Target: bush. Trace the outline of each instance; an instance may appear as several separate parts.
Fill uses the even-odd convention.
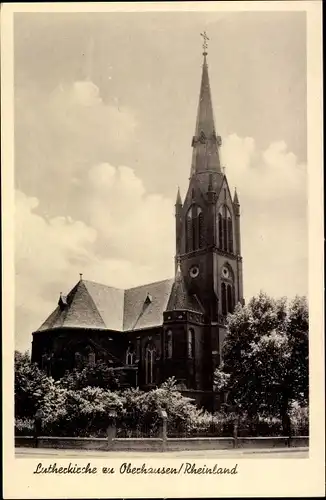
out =
[[[258,415],[256,418],[250,417],[245,413],[239,420],[238,435],[240,437],[256,437],[260,436],[263,437],[282,436],[282,423],[280,419],[272,416],[267,417]]]
[[[148,392],[144,392],[137,389],[131,389],[121,393],[123,406],[120,416],[118,435],[145,435],[152,436],[157,435],[161,422],[161,410],[166,410],[168,418],[168,429],[169,433],[183,433],[190,432],[193,427],[200,425],[205,428],[204,417],[205,412],[198,410],[191,399],[183,396],[177,389],[176,379],[172,378],[164,383],[158,388]]]
[[[24,418],[16,418],[15,421],[15,435],[20,436],[33,436],[34,434],[34,419]]]
[[[31,364],[27,354],[15,353],[15,435],[34,435],[35,416],[37,416],[38,429],[43,435],[93,437],[106,436],[113,410],[117,412],[117,436],[153,437],[158,435],[161,424],[161,410],[165,410],[167,414],[168,436],[198,436],[233,436],[236,414],[226,408],[213,414],[197,408],[192,399],[185,397],[179,392],[176,379],[172,377],[156,389],[146,392],[135,389],[130,389],[123,392],[116,392],[100,386],[115,385],[115,377],[111,368],[107,369],[100,364],[67,374],[64,378],[56,382],[51,377],[47,377],[35,364]],[[249,416],[247,412],[243,412],[238,419],[238,436],[282,436],[282,424],[279,418],[267,415]],[[307,407],[302,407],[297,403],[293,403],[290,413],[293,435],[309,435],[309,413]]]
[[[121,410],[122,406],[121,400],[118,394],[95,387],[87,387],[77,391],[67,390],[57,385],[45,400],[41,408],[42,414],[42,431],[45,435],[89,437],[94,437],[105,436],[107,428],[112,417],[110,417],[112,410]]]
[[[290,413],[292,428],[293,435],[298,436],[309,436],[309,411],[308,407],[302,407],[297,403],[293,403]]]
[[[61,386],[73,390],[79,390],[88,387],[97,387],[113,391],[119,390],[120,382],[119,378],[112,368],[106,365],[103,361],[99,361],[94,366],[88,365],[80,369],[75,369],[72,371],[65,374],[60,381]]]
[[[158,434],[161,421],[160,414],[160,406],[154,390],[146,393],[137,389],[128,389],[121,395],[123,407],[119,412],[118,427],[118,436],[125,437],[155,436]]]

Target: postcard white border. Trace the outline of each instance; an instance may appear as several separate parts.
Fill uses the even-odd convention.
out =
[[[216,497],[295,496],[305,497],[323,495],[325,471],[324,461],[325,425],[324,400],[324,311],[323,288],[323,194],[322,125],[322,5],[320,1],[240,2],[226,2],[101,3],[96,4],[80,3],[2,4],[1,21],[1,47],[2,91],[1,95],[2,123],[2,191],[3,305],[3,428],[4,498],[62,498],[195,497]],[[309,295],[310,317],[310,413],[311,419],[310,450],[308,459],[238,459],[239,473],[234,476],[126,476],[117,474],[107,477],[101,474],[92,477],[78,476],[32,475],[38,461],[49,464],[54,462],[53,458],[33,459],[14,458],[13,413],[14,291],[14,195],[13,182],[14,160],[13,137],[14,126],[13,99],[13,12],[64,12],[213,11],[306,11],[307,17],[308,138],[309,238]],[[125,459],[110,459],[109,452],[106,460],[99,459],[69,460],[74,463],[89,462],[98,467],[109,464],[116,467],[126,460],[136,465],[142,465],[143,459],[132,458],[131,452]],[[145,463],[155,466],[165,463],[172,467],[184,459],[167,460],[150,453]],[[233,466],[237,460],[219,460],[222,467]],[[195,463],[208,465],[216,460],[194,459]],[[55,459],[60,464],[70,459]]]

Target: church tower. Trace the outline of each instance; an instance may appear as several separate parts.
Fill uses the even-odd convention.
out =
[[[237,191],[232,198],[226,176],[220,160],[221,137],[216,133],[208,71],[206,34],[204,33],[204,48],[201,83],[196,125],[192,145],[193,150],[188,189],[183,203],[178,189],[175,208],[176,224],[176,263],[188,294],[196,299],[204,312],[204,324],[202,331],[203,358],[199,361],[199,365],[205,365],[207,372],[204,376],[204,389],[212,388],[213,373],[221,360],[221,349],[225,333],[225,322],[227,314],[233,311],[238,302],[243,303],[243,286],[240,235],[240,206]]]

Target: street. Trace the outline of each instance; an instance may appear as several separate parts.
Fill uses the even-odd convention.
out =
[[[308,448],[290,448],[268,449],[249,449],[227,450],[208,450],[186,451],[162,452],[143,452],[109,451],[53,449],[39,448],[26,448],[20,447],[15,449],[15,456],[18,458],[48,458],[52,457],[69,458],[82,458],[86,457],[99,458],[110,456],[110,458],[126,458],[130,453],[130,458],[173,458],[223,458],[227,459],[242,458],[246,459],[250,458],[259,459],[264,458],[269,459],[274,458],[278,459],[283,458],[291,459],[308,458],[309,454]]]

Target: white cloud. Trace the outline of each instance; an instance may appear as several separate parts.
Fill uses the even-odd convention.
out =
[[[71,91],[71,95],[72,101],[83,106],[88,106],[99,105],[103,102],[99,94],[99,89],[93,82],[89,81],[78,81],[73,84]]]
[[[221,149],[221,155],[222,163],[227,169],[227,174],[229,177],[229,168],[235,171],[238,176],[246,172],[251,165],[252,160],[255,150],[255,143],[254,139],[250,137],[242,138],[234,134],[232,134],[223,140],[223,145]]]
[[[241,138],[234,134],[224,140],[223,157],[227,175],[231,189],[237,187],[242,211],[241,224],[242,248],[244,272],[244,291],[246,297],[250,297],[262,289],[274,296],[302,294],[307,294],[308,270],[308,255],[307,241],[308,237],[307,218],[307,166],[299,163],[295,155],[287,150],[287,145],[282,141],[273,143],[264,151],[259,151],[253,138]]]
[[[231,185],[237,186],[241,197],[241,193],[255,201],[274,201],[275,204],[279,198],[288,201],[298,198],[299,202],[306,198],[306,165],[299,163],[296,156],[287,150],[287,144],[283,141],[275,142],[271,143],[265,151],[259,151],[253,138],[248,137],[244,138],[240,138],[235,133],[225,139],[222,150],[222,154],[223,162],[226,168],[226,173]]]
[[[87,205],[92,223],[92,228],[82,222],[73,220],[69,217],[55,217],[48,220],[35,212],[38,207],[38,199],[30,198],[20,191],[16,191],[16,289],[17,345],[28,347],[30,333],[39,326],[55,306],[60,291],[68,292],[67,288],[72,287],[79,278],[79,272],[84,273],[84,278],[123,288],[170,277],[173,271],[174,231],[172,201],[159,195],[147,195],[142,183],[130,168],[126,167],[115,168],[108,164],[99,164],[89,171],[90,190]],[[99,237],[111,248],[110,257],[97,255],[94,245]]]
[[[142,181],[131,168],[124,166],[116,167],[108,163],[97,163],[89,170],[87,180],[87,196],[83,198],[83,208],[88,218],[88,224],[73,220],[66,214],[48,219],[40,215],[38,200],[16,191],[16,298],[18,339],[21,345],[28,346],[30,332],[37,328],[54,307],[60,291],[67,292],[79,279],[79,272],[83,272],[85,278],[123,288],[170,277],[173,271],[173,262],[175,234],[173,201],[161,195],[148,193]],[[275,296],[307,292],[307,239],[305,207],[305,165],[299,165],[295,156],[287,150],[285,143],[273,143],[263,152],[258,151],[253,138],[242,139],[234,135],[226,139],[224,147],[224,158],[231,187],[236,179],[242,211],[241,225],[244,266],[244,291],[247,298],[262,289]]]
[[[75,222],[66,217],[56,217],[47,221],[42,217],[34,212],[38,205],[38,200],[34,198],[29,198],[22,192],[16,190],[15,223],[15,262],[16,284],[16,327],[18,344],[28,346],[26,336],[32,332],[45,318],[54,307],[56,303],[45,292],[53,282],[62,284],[63,288],[56,290],[53,299],[55,299],[58,292],[65,290],[64,279],[71,279],[74,273],[74,269],[69,263],[69,259],[73,257],[79,261],[87,261],[89,248],[95,240],[96,234],[95,230],[88,227],[82,222]]]
[[[100,164],[92,168],[89,173],[89,198],[88,205],[92,227],[96,228],[101,236],[105,239],[120,257],[125,258],[141,265],[149,265],[158,269],[167,270],[167,266],[174,252],[174,208],[173,201],[160,195],[146,194],[144,185],[131,168],[121,166],[116,169],[108,164]]]
[[[62,133],[66,135],[69,142],[76,141],[75,145],[82,149],[86,148],[88,153],[97,152],[94,143],[107,151],[113,147],[120,146],[125,146],[129,141],[135,130],[137,123],[132,112],[125,107],[110,103],[105,103],[101,98],[99,89],[92,81],[77,81],[72,84],[66,85],[61,85],[53,91],[49,98],[47,112],[51,120],[51,126],[62,127]]]
[[[15,147],[16,153],[15,166],[19,187],[23,186],[30,193],[40,192],[40,198],[44,192],[48,193],[55,189],[58,198],[63,191],[72,188],[68,179],[81,177],[90,166],[120,154],[132,145],[137,127],[137,120],[132,110],[115,102],[113,98],[103,101],[99,88],[91,81],[77,81],[70,84],[60,84],[50,93],[34,89],[32,85],[15,89]]]

